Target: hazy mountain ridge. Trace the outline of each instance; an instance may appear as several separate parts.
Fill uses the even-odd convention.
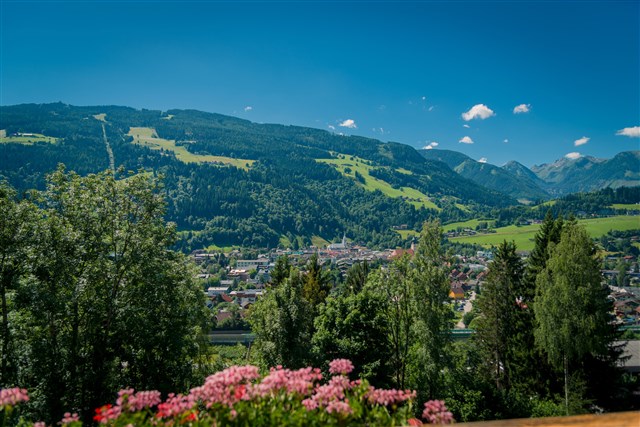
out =
[[[640,186],[640,151],[629,151],[619,153],[611,159],[600,159],[589,156],[584,156],[577,159],[562,158],[552,163],[533,166],[531,169],[540,179],[544,181],[550,194],[559,195],[580,192],[592,191],[608,187],[616,188],[623,186]]]
[[[533,200],[547,198],[549,197],[548,193],[538,185],[528,174],[522,173],[513,173],[507,169],[498,167],[488,163],[484,163],[476,161],[461,153],[449,150],[432,149],[430,150],[421,150],[420,153],[427,159],[442,161],[459,174],[464,177],[482,185],[517,199],[524,199]]]
[[[562,158],[551,163],[535,166],[530,169],[514,160],[500,167],[476,161],[461,153],[448,150],[431,149],[419,151],[427,159],[442,161],[459,174],[477,183],[519,199],[525,198],[530,199],[546,198],[579,192],[596,191],[605,188],[631,187],[640,185],[640,151],[632,151],[622,152],[610,159],[602,159],[586,156],[576,159]]]

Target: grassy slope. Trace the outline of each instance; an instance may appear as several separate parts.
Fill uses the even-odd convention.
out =
[[[338,158],[324,159],[317,159],[317,161],[333,165],[342,175],[355,179],[355,173],[356,171],[366,179],[364,184],[358,182],[358,184],[363,186],[367,190],[372,191],[379,190],[388,197],[397,198],[404,198],[407,202],[412,204],[418,208],[422,206],[426,208],[440,210],[430,199],[428,196],[413,188],[407,187],[402,187],[399,189],[394,188],[387,182],[371,176],[369,172],[373,167],[366,163],[363,159],[353,156],[339,155]],[[399,172],[404,173],[412,173],[408,170],[400,169]],[[345,172],[347,168],[351,169],[350,173]]]
[[[55,143],[57,142],[57,138],[47,136],[40,134],[35,134],[32,136],[16,136],[0,137],[0,143],[15,143],[27,145],[30,145],[37,142]]]
[[[199,155],[191,153],[183,146],[177,146],[173,140],[160,139],[153,128],[137,127],[131,127],[128,134],[134,138],[134,143],[142,145],[150,148],[156,150],[162,149],[174,152],[177,159],[185,163],[211,163],[216,162],[231,165],[241,169],[247,170],[254,162],[253,160],[238,159],[220,156],[206,155]]]
[[[454,241],[479,244],[488,247],[492,245],[497,245],[504,240],[515,242],[519,250],[532,250],[534,246],[534,237],[539,228],[539,225],[529,225],[520,227],[513,225],[496,229],[496,233],[461,237],[451,239]],[[636,216],[615,216],[613,217],[579,220],[579,223],[585,226],[588,233],[595,238],[602,236],[611,230],[623,230],[640,229],[640,217]]]
[[[476,226],[481,222],[488,222],[489,226],[493,226],[495,220],[473,219],[468,221],[452,223],[442,226],[444,232],[455,231],[460,227],[464,229],[469,228],[475,230]],[[401,235],[403,239],[405,239],[410,236],[417,236],[421,233],[413,230],[396,230],[397,233]]]
[[[612,208],[618,210],[625,210],[623,211],[630,210],[640,210],[640,204],[635,203],[637,204],[615,204],[611,205]]]

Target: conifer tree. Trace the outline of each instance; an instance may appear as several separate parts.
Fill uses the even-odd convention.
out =
[[[594,245],[584,228],[572,221],[564,226],[559,244],[552,250],[546,266],[536,279],[537,289],[534,308],[536,321],[535,338],[536,345],[544,351],[550,363],[564,373],[565,410],[569,413],[569,380],[570,370],[579,367],[587,356],[608,356],[612,338],[610,322],[611,302],[607,299],[608,289],[602,282],[600,271],[600,262],[597,258]]]
[[[291,268],[291,265],[288,257],[286,255],[277,258],[274,268],[270,275],[271,279],[271,283],[272,287],[276,287],[280,285],[283,281],[289,277]]]
[[[518,333],[517,328],[523,324],[517,320],[524,308],[521,300],[522,296],[524,265],[517,253],[515,243],[503,241],[497,248],[494,259],[489,266],[489,270],[482,294],[478,296],[477,304],[481,315],[477,320],[477,326],[475,339],[483,353],[484,359],[490,376],[499,390],[511,389],[513,371],[516,365],[515,354],[519,351],[516,338]]]
[[[453,325],[453,314],[449,296],[450,288],[450,283],[445,266],[445,257],[441,247],[442,235],[442,228],[438,220],[424,223],[409,276],[412,287],[412,309],[414,320],[412,327],[412,332],[415,340],[411,350],[412,367],[411,372],[412,384],[418,391],[420,399],[426,400],[436,398],[441,393],[444,380],[443,373],[449,364],[449,354],[451,339],[450,330]]]
[[[536,278],[546,267],[551,251],[559,243],[562,230],[565,223],[562,217],[554,218],[552,211],[548,210],[539,230],[535,236],[535,246],[529,255],[524,273],[523,285],[519,296],[521,309],[515,320],[517,325],[514,329],[513,339],[514,343],[514,361],[511,378],[516,381],[512,384],[524,391],[536,390],[539,395],[547,396],[553,393],[555,382],[555,377],[543,349],[535,346],[534,330],[536,321],[533,308],[536,291]]]
[[[331,283],[328,274],[319,263],[317,254],[313,254],[307,264],[307,271],[304,277],[303,296],[311,305],[315,310],[322,303],[325,301],[331,289]]]

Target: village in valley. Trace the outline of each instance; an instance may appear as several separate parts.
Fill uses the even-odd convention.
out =
[[[216,326],[214,333],[224,334],[230,331],[246,331],[250,329],[245,319],[251,306],[268,291],[271,279],[270,274],[278,258],[287,256],[292,265],[297,266],[303,271],[311,258],[317,256],[318,264],[329,270],[334,279],[341,280],[353,265],[365,262],[371,266],[383,266],[403,256],[413,257],[416,242],[407,249],[372,250],[360,245],[351,244],[344,236],[341,242],[329,244],[326,248],[311,247],[299,250],[279,249],[259,253],[251,259],[245,259],[246,254],[237,249],[229,252],[207,252],[203,250],[195,250],[190,256],[201,269],[197,277],[206,293],[209,308],[215,310]],[[471,334],[476,313],[472,311],[474,298],[480,293],[493,257],[493,250],[476,250],[472,255],[453,254],[449,262],[450,295],[456,318],[454,333],[461,336]],[[610,286],[611,292],[609,297],[613,300],[616,319],[621,326],[640,327],[640,274],[638,262],[634,256],[607,256],[603,266],[625,263],[628,267],[624,272],[614,269],[602,269],[603,278]],[[529,253],[523,252],[521,257],[526,258]],[[625,277],[617,278],[622,273]]]

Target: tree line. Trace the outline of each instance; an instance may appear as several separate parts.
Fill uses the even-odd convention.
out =
[[[354,361],[360,375],[375,385],[416,389],[419,400],[444,399],[458,421],[574,414],[598,410],[616,410],[634,408],[631,391],[638,383],[617,366],[623,349],[616,342],[620,335],[612,321],[612,304],[600,273],[600,263],[593,241],[576,221],[553,217],[549,212],[536,238],[536,247],[526,262],[517,254],[515,244],[505,241],[497,248],[484,285],[474,304],[476,334],[468,341],[452,341],[451,332],[454,316],[449,296],[449,272],[451,263],[442,249],[442,230],[438,222],[425,224],[415,254],[374,270],[365,263],[354,265],[343,283],[333,287],[324,269],[317,266],[318,258],[311,258],[305,273],[290,265],[287,258],[277,260],[270,291],[252,307],[249,320],[256,337],[254,349],[264,366],[281,365],[293,368],[313,363],[326,366],[333,358],[347,358]]]

